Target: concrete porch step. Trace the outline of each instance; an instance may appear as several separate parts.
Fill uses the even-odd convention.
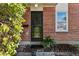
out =
[[[32,55],[31,52],[19,52],[18,51],[17,56],[31,56]]]

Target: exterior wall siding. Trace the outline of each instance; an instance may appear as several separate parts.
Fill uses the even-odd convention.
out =
[[[55,32],[55,7],[43,7],[43,35],[44,37],[48,36],[52,36],[50,37],[57,39],[55,40],[64,41],[75,41],[73,40],[78,41],[79,39],[79,4],[75,3],[77,4],[72,3],[70,4],[68,4],[68,32]],[[31,40],[31,35],[30,32],[31,34],[30,30],[32,29],[28,28],[24,28],[24,30],[22,38],[24,40]],[[30,14],[31,16],[30,10],[31,9],[27,10],[25,13],[25,14],[24,18],[28,21],[24,24],[27,24],[28,23],[30,27],[31,23],[30,25],[31,21],[31,17]],[[29,34],[28,35],[24,34],[28,31],[29,31]],[[27,17],[28,17],[28,18],[27,19]]]
[[[53,34],[55,31],[55,7],[44,7],[43,10],[43,35],[44,37],[49,36],[54,37],[54,34]]]
[[[24,19],[27,21],[23,23],[24,27],[24,28],[21,38],[22,36],[22,40],[26,41],[30,41],[31,39],[31,14],[30,7],[28,7],[28,9],[27,7],[24,15]]]
[[[49,35],[57,40],[60,40],[60,41],[72,41],[72,40],[79,40],[79,13],[78,13],[79,11],[78,10],[79,10],[78,6],[79,7],[79,4],[70,4],[68,5],[68,9],[69,11],[68,11],[68,21],[69,23],[68,23],[69,25],[68,26],[69,28],[68,28],[68,32],[55,32],[55,11],[52,10],[52,9],[55,9],[55,8],[53,8],[51,9],[52,11],[49,10],[46,12],[48,16],[44,16],[45,18],[44,20],[46,20],[44,21],[45,24],[46,24],[46,22],[47,22],[47,24],[49,23],[50,25],[44,25],[44,28],[46,26],[46,29],[44,29],[45,32],[48,32],[48,33],[45,33],[46,35]],[[47,8],[47,9],[50,9],[50,8]],[[49,19],[50,19],[50,22],[49,22]],[[53,24],[51,24],[51,21]],[[51,28],[52,30],[49,29]],[[47,21],[45,22],[45,21]],[[51,31],[53,31],[51,32]],[[45,9],[46,10],[46,9]],[[48,13],[47,12],[48,12]],[[53,14],[52,14],[53,13]],[[52,14],[52,15],[51,15]],[[51,16],[50,15],[51,15]],[[51,19],[52,18],[52,19]],[[50,27],[50,28],[49,28]],[[50,33],[49,33],[50,32]]]

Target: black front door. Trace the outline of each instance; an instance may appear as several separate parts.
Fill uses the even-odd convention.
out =
[[[31,11],[31,40],[34,41],[41,41],[43,38],[43,12],[41,11]]]

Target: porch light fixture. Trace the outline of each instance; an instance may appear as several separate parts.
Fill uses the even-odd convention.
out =
[[[38,7],[38,4],[35,4],[35,7]]]

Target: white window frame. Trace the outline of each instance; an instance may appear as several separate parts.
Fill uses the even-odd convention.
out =
[[[56,9],[55,16],[55,32],[68,32],[68,11],[57,11]],[[58,21],[57,16],[58,12],[66,12],[66,30],[59,30],[57,27],[57,19]]]

